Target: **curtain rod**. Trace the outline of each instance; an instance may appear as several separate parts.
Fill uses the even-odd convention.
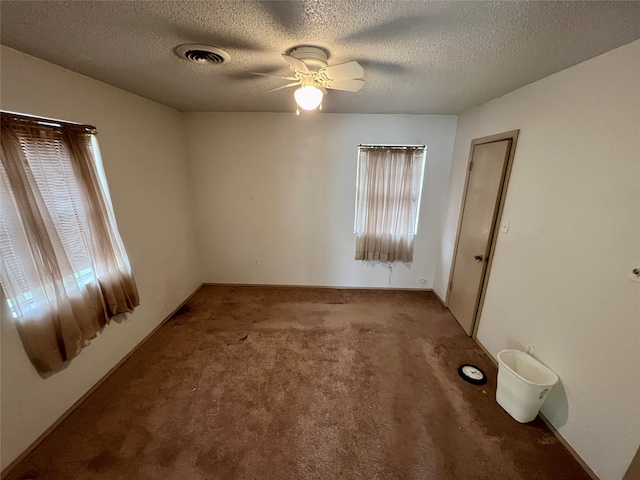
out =
[[[2,122],[8,122],[18,124],[35,125],[63,129],[69,129],[89,133],[96,134],[97,130],[95,126],[69,122],[60,120],[19,114],[17,113],[5,111],[0,111]]]
[[[393,149],[404,150],[411,150],[424,149],[427,147],[424,145],[376,145],[358,144],[359,148],[374,149],[388,149],[395,150]]]

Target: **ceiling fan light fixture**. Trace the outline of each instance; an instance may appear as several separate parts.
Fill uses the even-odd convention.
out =
[[[294,96],[297,104],[301,109],[309,111],[314,110],[322,103],[323,97],[323,92],[318,88],[312,85],[305,85],[295,91]]]

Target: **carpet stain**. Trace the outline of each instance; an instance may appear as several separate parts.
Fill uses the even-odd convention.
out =
[[[152,437],[151,433],[145,428],[135,423],[130,426],[118,452],[118,457],[125,459],[132,459],[141,455],[147,445],[151,443]]]
[[[178,442],[168,441],[163,444],[159,450],[155,453],[155,457],[158,464],[164,467],[170,467],[176,460],[181,450],[180,443]]]
[[[29,469],[18,478],[21,480],[35,480],[40,478],[37,471],[33,470],[34,469]]]
[[[90,460],[87,464],[88,469],[93,472],[98,473],[104,472],[110,469],[117,461],[113,454],[108,451],[102,451],[97,455]]]

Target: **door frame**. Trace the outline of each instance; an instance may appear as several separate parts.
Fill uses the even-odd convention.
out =
[[[470,166],[476,145],[491,143],[507,140],[511,140],[510,151],[503,172],[498,194],[498,203],[492,225],[489,241],[489,247],[487,253],[488,258],[482,275],[479,293],[474,315],[471,337],[476,338],[479,323],[488,283],[503,211],[519,133],[519,129],[471,140],[462,200],[460,208],[455,244],[447,286],[445,306],[448,306],[451,289],[451,284],[455,267],[464,210],[467,194],[469,179],[471,171]]]

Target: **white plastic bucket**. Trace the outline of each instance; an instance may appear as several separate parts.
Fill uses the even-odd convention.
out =
[[[516,420],[521,423],[529,422],[535,419],[549,392],[558,381],[558,376],[550,369],[532,357],[523,352],[516,350],[504,350],[498,353],[498,359],[499,363],[496,396],[497,403]]]

